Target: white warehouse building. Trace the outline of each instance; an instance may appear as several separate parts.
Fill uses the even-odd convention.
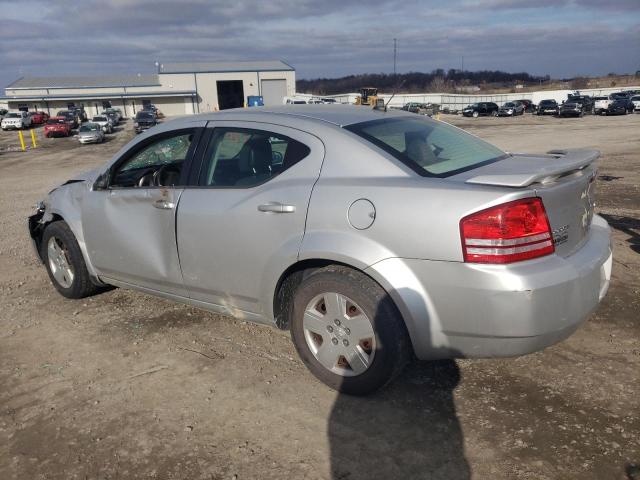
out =
[[[12,110],[41,110],[53,115],[59,110],[82,105],[89,116],[96,114],[108,107],[120,108],[127,117],[132,117],[147,104],[153,104],[166,116],[182,115],[220,110],[245,106],[249,96],[262,96],[265,105],[282,105],[284,97],[295,95],[295,69],[283,61],[259,61],[253,62],[209,63],[178,63],[161,65],[156,75],[116,75],[89,77],[22,77],[5,88],[5,96],[0,97],[0,107]]]

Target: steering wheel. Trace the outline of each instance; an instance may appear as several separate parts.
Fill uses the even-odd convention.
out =
[[[160,187],[165,186],[172,186],[176,184],[179,178],[180,174],[180,169],[174,165],[164,164],[154,172],[153,177],[153,185]],[[170,176],[171,174],[175,174],[176,180],[170,185],[166,185],[166,181]]]

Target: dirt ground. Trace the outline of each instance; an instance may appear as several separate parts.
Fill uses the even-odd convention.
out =
[[[68,301],[56,293],[32,251],[25,223],[33,205],[53,187],[79,172],[102,164],[133,135],[130,122],[104,145],[80,146],[73,138],[42,140],[40,149],[22,153],[5,150],[17,144],[17,133],[0,131],[0,195],[0,480],[9,479],[387,479],[640,479],[640,115],[565,119],[527,116],[511,119],[442,117],[510,151],[544,152],[555,147],[595,147],[602,151],[598,184],[598,210],[612,224],[615,255],[612,284],[608,296],[588,322],[569,339],[542,352],[515,359],[471,360],[413,364],[391,387],[367,399],[338,395],[314,379],[300,363],[287,334],[118,288],[81,301]]]

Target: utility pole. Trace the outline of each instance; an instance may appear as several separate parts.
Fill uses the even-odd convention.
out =
[[[395,38],[393,39],[394,43],[393,60],[393,69],[394,77],[396,76],[397,68],[397,39]]]

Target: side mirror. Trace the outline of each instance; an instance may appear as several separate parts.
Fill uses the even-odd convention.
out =
[[[93,191],[106,190],[108,187],[110,173],[110,170],[107,170],[107,171],[99,175],[93,185]]]

